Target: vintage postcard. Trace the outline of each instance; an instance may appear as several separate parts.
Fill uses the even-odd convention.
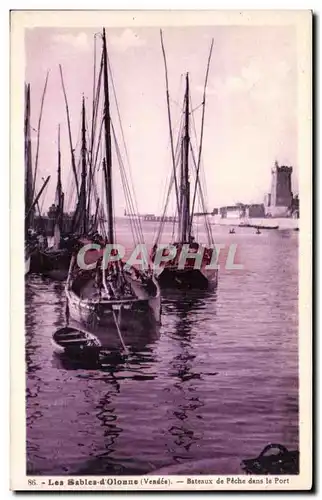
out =
[[[312,328],[311,324],[312,196],[312,12],[304,11],[15,11],[11,12],[11,486],[12,490],[141,490],[309,490],[312,486]]]

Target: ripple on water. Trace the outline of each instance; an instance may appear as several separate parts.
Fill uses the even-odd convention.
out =
[[[298,447],[298,397],[297,238],[272,231],[262,239],[250,234],[237,236],[246,271],[237,274],[221,270],[217,293],[172,294],[164,292],[162,325],[158,337],[131,345],[128,361],[116,352],[107,354],[101,367],[87,367],[53,353],[50,340],[53,332],[64,324],[64,285],[30,275],[26,283],[27,445],[28,471],[37,474],[89,474],[112,473],[118,474],[150,472],[160,467],[200,460],[208,460],[207,465],[215,474],[220,468],[218,464],[255,456],[269,442],[279,442],[293,449]]]

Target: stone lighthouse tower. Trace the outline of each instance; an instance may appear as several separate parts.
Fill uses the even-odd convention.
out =
[[[292,190],[291,179],[293,168],[288,166],[278,166],[277,160],[272,170],[271,185],[271,193],[268,195],[265,209],[267,214],[271,215],[273,217],[284,217],[289,215],[292,204],[293,197]]]

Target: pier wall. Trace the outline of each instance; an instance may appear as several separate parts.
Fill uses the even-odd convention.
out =
[[[223,219],[217,216],[210,217],[210,222],[214,225],[232,227],[232,226],[236,227],[240,225],[239,224],[244,222],[251,225],[261,227],[272,227],[279,226],[279,229],[291,230],[298,229],[300,224],[300,219],[296,218],[287,217],[289,218],[282,217],[258,218],[251,218],[235,220],[230,219]]]

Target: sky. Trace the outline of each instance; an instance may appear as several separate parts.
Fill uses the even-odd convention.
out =
[[[206,182],[208,209],[237,202],[250,203],[261,203],[270,188],[271,170],[276,160],[280,163],[293,166],[292,186],[295,194],[298,188],[297,142],[297,61],[295,28],[290,26],[212,26],[208,27],[162,27],[167,60],[172,114],[174,129],[180,117],[180,105],[183,99],[185,73],[189,72],[193,114],[199,136],[200,130],[202,93],[210,45],[213,37],[214,44],[208,80],[203,147],[203,166]],[[130,163],[134,189],[140,213],[162,213],[164,190],[172,169],[166,101],[164,66],[158,28],[137,28],[107,29],[107,44]],[[63,179],[63,189],[67,192],[71,177],[71,167],[65,107],[58,65],[62,65],[72,125],[73,144],[79,140],[81,102],[83,94],[89,111],[92,99],[94,34],[102,30],[98,29],[79,28],[75,29],[39,28],[27,29],[25,33],[25,80],[31,84],[31,117],[34,154],[36,134],[41,98],[47,72],[49,76],[42,118],[37,185],[41,184],[41,177],[51,175],[43,206],[45,210],[53,203],[56,185],[57,153],[57,128],[60,123]],[[125,203],[117,167],[113,171],[115,209],[117,216],[124,213]],[[113,102],[111,108],[112,120],[116,110]],[[97,50],[100,51],[100,39],[97,37]]]

